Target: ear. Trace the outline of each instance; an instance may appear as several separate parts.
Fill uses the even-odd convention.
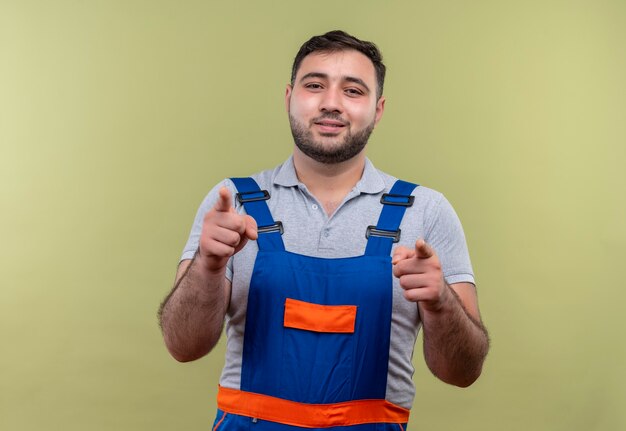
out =
[[[287,112],[289,113],[290,107],[290,98],[293,88],[291,85],[292,84],[287,84],[286,88],[285,97],[285,107]]]
[[[378,123],[381,119],[383,115],[385,104],[385,97],[381,96],[378,100],[376,104],[375,124],[379,124]]]

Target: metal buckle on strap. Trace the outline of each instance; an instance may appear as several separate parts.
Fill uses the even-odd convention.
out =
[[[239,203],[243,204],[248,202],[252,202],[266,200],[270,199],[270,193],[266,190],[259,190],[261,191],[241,192],[236,194],[236,198]]]
[[[414,195],[406,195],[392,194],[384,193],[381,198],[380,203],[387,205],[400,206],[409,207],[413,205],[414,199]]]
[[[278,232],[282,235],[284,231],[283,225],[281,221],[278,221],[271,225],[263,226],[258,227],[257,231],[259,234],[264,233]]]
[[[371,225],[367,227],[365,236],[367,240],[371,236],[375,236],[389,238],[393,239],[394,244],[395,243],[399,242],[401,234],[401,228],[395,231],[391,231],[379,229],[376,228],[376,226]]]

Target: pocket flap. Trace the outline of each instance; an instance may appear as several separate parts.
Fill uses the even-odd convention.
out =
[[[345,305],[321,305],[287,298],[285,302],[284,326],[287,327],[312,331],[316,332],[339,333],[354,333],[357,306]]]

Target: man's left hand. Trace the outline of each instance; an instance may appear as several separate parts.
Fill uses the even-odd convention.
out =
[[[413,250],[403,246],[396,247],[392,256],[393,272],[394,276],[398,277],[406,299],[413,302],[418,302],[425,310],[433,312],[439,311],[452,295],[449,288],[444,280],[440,261],[433,248],[422,239],[418,239]]]

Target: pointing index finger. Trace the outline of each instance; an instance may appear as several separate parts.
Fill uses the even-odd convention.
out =
[[[230,212],[232,207],[232,200],[230,192],[227,187],[221,187],[219,191],[219,198],[214,207],[215,210],[219,212]]]
[[[418,259],[426,259],[431,257],[435,254],[433,249],[422,239],[418,239],[416,242],[415,247]]]

